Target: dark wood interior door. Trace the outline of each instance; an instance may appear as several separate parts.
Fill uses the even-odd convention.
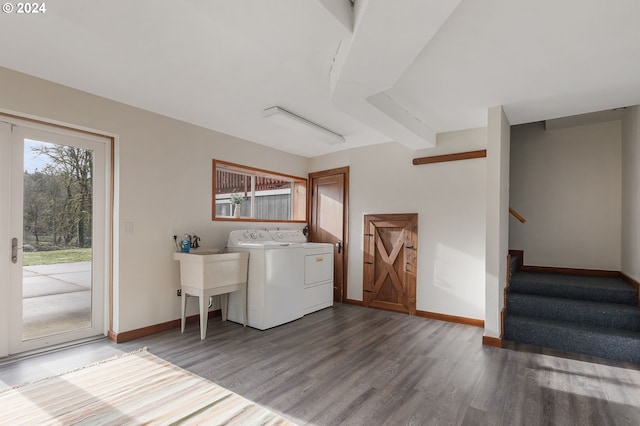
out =
[[[364,232],[363,302],[364,306],[406,313],[414,316],[416,312],[417,235],[418,214],[381,214],[379,215],[365,215]]]
[[[310,241],[316,242],[331,243],[334,247],[334,302],[343,303],[346,296],[345,284],[346,280],[346,259],[347,255],[346,222],[348,207],[348,167],[309,174],[311,191],[310,204]]]

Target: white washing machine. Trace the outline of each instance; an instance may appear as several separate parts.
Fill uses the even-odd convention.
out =
[[[260,330],[271,328],[301,318],[304,314],[303,304],[304,258],[304,250],[301,244],[292,242],[275,242],[269,232],[257,230],[237,230],[230,233],[227,245],[227,252],[249,252],[249,261],[247,291],[247,325]],[[229,295],[227,319],[235,322],[242,323],[242,309],[240,292],[236,292]]]
[[[329,243],[317,243],[307,242],[305,235],[299,230],[278,230],[269,232],[275,242],[287,242],[301,244],[304,250],[304,275],[303,308],[305,315],[325,308],[333,306],[334,282],[334,269],[333,262],[334,256],[333,245]]]

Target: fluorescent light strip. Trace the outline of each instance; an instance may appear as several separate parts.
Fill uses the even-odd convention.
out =
[[[343,136],[321,126],[286,110],[277,106],[276,106],[263,110],[262,116],[280,125],[306,134],[310,136],[321,140],[326,143],[333,145],[334,144],[344,143],[345,139]]]

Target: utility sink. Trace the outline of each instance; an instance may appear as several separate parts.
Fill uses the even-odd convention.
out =
[[[231,284],[244,283],[247,281],[247,265],[248,253],[220,253],[220,249],[197,249],[187,253],[174,253],[174,260],[180,261],[180,275],[181,285],[199,289],[207,289],[226,286]]]
[[[226,322],[228,299],[227,294],[238,290],[242,292],[244,324],[246,326],[247,317],[246,308],[246,291],[249,253],[245,252],[231,253],[222,253],[217,249],[205,249],[199,248],[187,253],[178,252],[174,254],[174,260],[180,261],[180,277],[182,292],[182,308],[181,329],[184,333],[185,323],[185,316],[187,296],[195,296],[199,297],[201,339],[205,339],[208,316],[208,301],[211,296],[221,295],[222,320]]]

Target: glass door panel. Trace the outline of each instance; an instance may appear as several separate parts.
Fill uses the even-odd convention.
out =
[[[61,343],[104,333],[104,321],[106,214],[106,165],[107,139],[97,140],[93,137],[19,126],[12,128],[13,153],[12,206],[11,223],[13,252],[11,270],[11,354]]]
[[[92,280],[91,273],[92,258],[93,150],[66,145],[61,145],[40,140],[24,139],[23,208],[23,258],[22,339],[27,340],[91,327]]]

